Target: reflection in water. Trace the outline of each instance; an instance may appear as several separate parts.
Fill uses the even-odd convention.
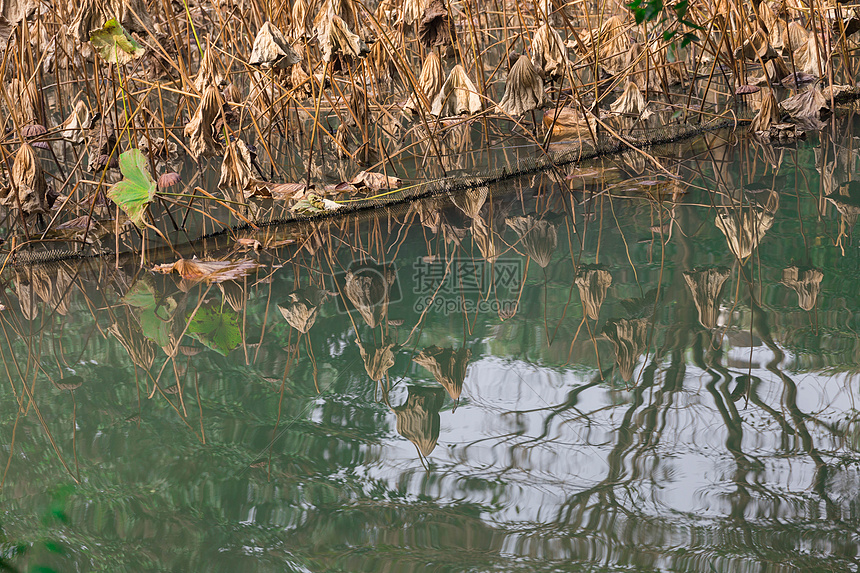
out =
[[[471,353],[469,349],[462,348],[457,350],[433,346],[424,349],[413,361],[427,369],[438,383],[445,389],[452,400],[459,400]]]
[[[730,270],[724,267],[712,268],[698,269],[684,273],[684,278],[690,290],[698,312],[698,318],[701,325],[707,329],[716,328],[720,305],[720,300],[724,285],[730,274]]]
[[[440,417],[439,413],[444,403],[444,392],[439,388],[432,388],[416,386],[409,386],[407,401],[401,406],[394,408],[397,422],[396,428],[398,433],[413,443],[425,457],[430,455],[435,448],[440,434]]]
[[[116,562],[143,564],[135,569],[183,571],[292,570],[437,571],[847,571],[857,569],[859,427],[856,401],[859,343],[857,268],[860,254],[847,248],[853,223],[851,174],[837,170],[855,153],[825,134],[799,148],[777,148],[713,134],[681,147],[661,150],[660,161],[677,179],[632,154],[569,168],[569,178],[540,174],[368,215],[241,232],[177,248],[185,261],[252,258],[249,275],[214,283],[152,273],[135,261],[87,260],[5,267],[3,273],[0,351],[9,383],[0,386],[5,452],[3,531],[10,543],[56,542],[63,553],[33,551],[17,559],[21,569],[120,570]],[[59,491],[68,487],[63,520],[41,519]]]
[[[593,320],[598,320],[601,307],[606,297],[608,288],[612,285],[612,277],[608,270],[600,266],[594,265],[583,265],[577,273],[575,280],[586,315]]]

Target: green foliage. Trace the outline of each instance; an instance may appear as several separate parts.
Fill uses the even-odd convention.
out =
[[[633,14],[637,25],[647,22],[666,28],[669,18],[665,16],[661,17],[666,7],[663,0],[634,0],[626,6]],[[681,47],[685,47],[692,42],[698,41],[698,36],[691,30],[702,30],[702,27],[686,19],[689,4],[689,0],[680,0],[669,7],[673,12],[679,28],[683,27],[688,30],[681,33]],[[679,35],[679,31],[666,29],[662,33],[663,39],[668,42]]]
[[[146,208],[155,197],[156,183],[146,168],[146,158],[140,150],[132,149],[121,154],[119,158],[119,166],[124,178],[110,187],[107,194],[128,216],[138,227],[143,227]]]
[[[208,347],[226,356],[231,350],[239,346],[242,340],[242,334],[238,322],[238,315],[217,305],[209,305],[200,308],[191,318],[187,331],[188,335],[195,338]]]
[[[142,280],[136,282],[122,300],[127,304],[140,310],[138,317],[143,335],[163,348],[170,344],[170,331],[172,319],[172,314],[177,305],[173,297],[167,297],[163,304],[159,305],[154,294],[152,285]]]
[[[125,64],[143,56],[145,51],[126,31],[117,21],[114,17],[106,23],[103,27],[90,33],[90,40],[93,46],[99,54],[107,63],[120,64]]]

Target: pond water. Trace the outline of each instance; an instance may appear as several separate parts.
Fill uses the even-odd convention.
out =
[[[251,260],[259,264],[237,281],[198,281],[139,268],[139,259],[73,260],[4,269],[0,348],[7,383],[1,384],[3,464],[2,560],[21,571],[655,571],[720,572],[856,571],[860,562],[860,420],[856,403],[860,360],[858,254],[853,229],[860,207],[852,117],[794,147],[771,147],[724,132],[653,150],[661,168],[633,152],[375,213],[215,237],[187,248],[187,258]]]

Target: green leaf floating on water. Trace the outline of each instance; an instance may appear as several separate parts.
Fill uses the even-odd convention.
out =
[[[154,198],[156,189],[156,183],[146,168],[146,158],[140,150],[132,149],[121,154],[119,158],[119,166],[124,178],[110,187],[107,194],[128,216],[138,227],[144,227],[143,220],[146,208]]]
[[[238,322],[238,314],[215,305],[200,308],[191,319],[186,333],[193,338],[195,338],[208,347],[226,356],[230,351],[241,344],[241,332]]]
[[[102,28],[90,32],[90,40],[93,46],[105,62],[123,65],[143,56],[146,50],[136,42],[113,17]]]

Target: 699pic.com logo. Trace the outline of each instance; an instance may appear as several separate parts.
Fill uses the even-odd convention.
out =
[[[388,307],[393,303],[399,302],[402,298],[402,293],[397,274],[397,269],[392,265],[380,264],[372,260],[352,262],[345,271],[336,273],[334,277],[338,290],[344,295],[338,297],[338,310],[343,313],[358,311],[371,327],[382,323],[388,313]]]

